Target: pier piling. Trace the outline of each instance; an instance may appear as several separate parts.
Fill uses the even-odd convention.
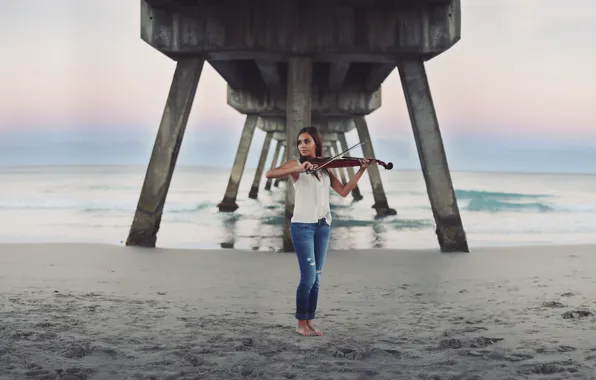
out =
[[[239,142],[235,158],[223,200],[217,205],[219,211],[228,212],[235,211],[238,207],[236,200],[238,193],[240,183],[245,167],[252,140],[256,126],[258,117],[257,115],[247,115],[242,133]]]
[[[178,60],[168,96],[151,155],[132,224],[126,242],[126,246],[155,247],[156,241],[169,188],[184,135],[205,59],[195,57]]]
[[[264,168],[269,151],[270,146],[272,140],[273,132],[267,132],[264,140],[263,145],[256,170],[254,178],[253,183],[249,192],[249,198],[253,199],[257,199],[261,178],[263,174]]]
[[[436,113],[424,64],[421,60],[411,60],[402,60],[398,67],[420,161],[429,199],[436,225],[436,233],[440,247],[443,252],[469,252],[468,246],[455,194]]]

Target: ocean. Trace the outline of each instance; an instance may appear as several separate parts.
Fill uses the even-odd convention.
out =
[[[0,167],[1,189],[0,194],[0,242],[88,242],[124,245],[131,224],[146,170],[146,166],[63,166],[29,167]],[[572,244],[596,243],[596,175],[453,172],[452,176],[464,225],[470,248],[492,246]],[[264,190],[266,179],[262,179],[257,201],[247,197],[254,177],[254,169],[247,169],[243,175],[237,200],[239,209],[232,213],[220,213],[216,206],[223,198],[229,176],[229,169],[180,166],[175,170],[157,240],[158,247],[224,249],[228,247],[253,250],[280,251],[283,222],[284,181],[270,191]],[[380,248],[438,248],[433,219],[421,171],[387,171],[381,168],[381,174],[389,205],[398,211],[396,216],[376,218],[369,178],[365,173],[359,183],[363,199],[355,203],[350,195],[345,198],[332,194],[331,205],[333,218],[330,250]]]

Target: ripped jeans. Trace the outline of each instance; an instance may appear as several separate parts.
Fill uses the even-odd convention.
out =
[[[296,319],[303,320],[309,320],[314,319],[318,301],[321,272],[323,266],[327,251],[330,232],[330,227],[326,222],[325,218],[321,218],[317,223],[291,223],[290,230],[300,269],[300,280],[296,294]]]

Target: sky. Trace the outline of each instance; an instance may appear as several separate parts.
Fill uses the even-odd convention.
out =
[[[596,61],[596,0],[462,0],[462,38],[452,49],[426,63],[432,93],[450,164],[453,170],[564,171],[596,172]],[[0,65],[0,165],[92,163],[129,163],[145,165],[155,137],[176,64],[140,39],[140,0],[0,0],[0,41],[3,52]],[[206,63],[201,77],[180,156],[180,164],[210,164],[226,167],[231,166],[245,117],[226,105],[226,82]],[[367,118],[378,159],[395,162],[396,167],[415,169],[419,165],[406,106],[398,74],[395,69],[382,86],[383,106]],[[256,131],[247,166],[254,166],[258,158],[264,133]],[[354,130],[347,135],[350,141],[358,141]]]

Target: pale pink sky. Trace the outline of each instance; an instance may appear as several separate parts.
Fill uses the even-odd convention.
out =
[[[454,48],[429,62],[427,66],[436,107],[444,134],[471,131],[481,134],[529,135],[541,131],[549,138],[596,139],[596,0],[463,0],[462,39]],[[18,0],[0,4],[0,34],[4,37],[0,70],[0,132],[24,131],[38,128],[82,131],[86,129],[126,126],[156,131],[176,64],[146,44],[139,37],[139,0],[110,0],[94,1],[68,0]],[[206,64],[200,82],[188,129],[205,130],[215,123],[233,128],[240,128],[245,118],[226,105],[226,84],[210,66]],[[368,118],[370,127],[376,136],[411,133],[407,112],[398,76],[395,70],[383,85],[383,107]]]

